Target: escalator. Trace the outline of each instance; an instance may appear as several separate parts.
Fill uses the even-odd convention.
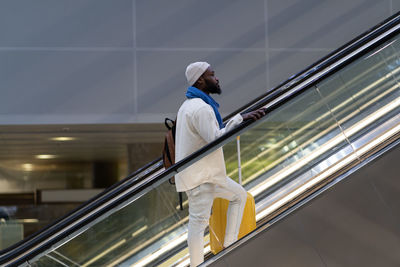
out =
[[[205,262],[206,266],[220,267],[253,266],[361,266],[400,266],[400,230],[399,226],[400,218],[400,190],[398,160],[400,156],[400,142],[396,141],[378,153],[377,158],[371,157],[351,171],[338,177],[323,189],[319,190],[304,200],[300,202],[276,218],[261,226],[256,231],[226,250]]]
[[[206,155],[223,146],[228,176],[238,180],[237,165],[236,136],[240,136],[243,185],[256,198],[257,229],[252,233],[214,257],[210,253],[209,245],[204,248],[208,260],[204,265],[226,266],[246,257],[240,254],[250,250],[257,254],[263,254],[258,242],[270,232],[278,231],[285,221],[301,216],[316,196],[323,196],[349,181],[357,180],[357,186],[364,183],[352,177],[370,166],[378,156],[386,157],[396,150],[396,143],[400,135],[400,14],[396,14],[375,27],[242,108],[238,112],[265,107],[269,114],[257,122],[248,121],[165,171],[162,167],[160,160],[156,160],[40,232],[0,253],[0,266],[188,266],[187,233],[188,214],[186,198],[183,203],[184,209],[180,210],[175,188],[168,183],[169,178]],[[258,266],[266,266],[267,259]],[[332,207],[328,205],[324,209],[328,210]]]

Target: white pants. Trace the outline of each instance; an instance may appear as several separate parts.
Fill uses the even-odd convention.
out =
[[[190,265],[193,267],[201,264],[204,260],[204,255],[203,251],[204,247],[204,232],[209,222],[210,214],[214,198],[223,198],[230,201],[227,213],[227,223],[224,241],[224,247],[228,246],[237,240],[244,209],[247,197],[247,193],[243,187],[227,176],[227,185],[223,187],[219,185],[208,183],[204,183],[193,189],[186,192],[188,196],[189,204],[189,215],[188,238],[188,242],[190,258]]]

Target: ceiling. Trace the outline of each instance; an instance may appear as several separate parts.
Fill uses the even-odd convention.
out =
[[[105,160],[119,161],[127,158],[127,150],[128,144],[162,143],[164,138],[165,128],[164,124],[109,124],[105,125],[18,125],[0,126],[0,161],[5,162],[41,162],[45,161],[68,162],[75,162],[80,161],[89,162]]]

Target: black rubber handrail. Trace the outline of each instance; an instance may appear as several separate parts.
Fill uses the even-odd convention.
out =
[[[19,264],[35,256],[80,228],[89,223],[102,214],[103,214],[139,193],[147,187],[164,181],[178,172],[178,170],[186,166],[218,148],[223,144],[229,141],[231,137],[240,133],[246,129],[253,122],[247,121],[218,139],[151,179],[146,179],[149,175],[147,174],[136,179],[128,178],[113,186],[100,195],[92,199],[93,203],[88,203],[79,209],[60,220],[56,223],[34,236],[27,242],[20,243],[10,252],[0,256],[0,264],[5,263],[21,254],[26,252],[26,254],[13,264]],[[342,51],[336,51],[319,61],[319,63],[289,79],[286,83],[270,91],[262,98],[251,103],[252,108],[259,107],[266,105],[272,100],[289,91],[297,85],[317,74],[329,66],[385,32],[399,23],[399,12],[373,28],[350,43],[342,47]],[[116,201],[111,203],[103,209],[92,214],[68,230],[58,235],[49,242],[38,247],[28,252],[29,248],[60,231],[66,226],[87,215],[96,208],[126,191],[132,186],[136,188]],[[348,60],[312,82],[315,83],[352,62],[357,58],[367,53],[375,47],[399,32],[397,30],[367,49],[362,51]],[[311,86],[311,83],[293,93],[287,96],[274,104],[269,106],[267,113],[290,100],[297,95]],[[149,167],[160,160],[157,159],[147,165]],[[143,167],[141,171],[147,169]]]

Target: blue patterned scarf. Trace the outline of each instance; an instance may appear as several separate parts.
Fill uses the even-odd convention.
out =
[[[186,97],[189,99],[196,98],[201,98],[201,99],[212,107],[216,116],[217,120],[219,124],[220,129],[221,129],[225,127],[222,120],[221,116],[218,110],[219,106],[219,105],[213,98],[197,88],[192,86],[190,87],[189,87],[186,93]]]

